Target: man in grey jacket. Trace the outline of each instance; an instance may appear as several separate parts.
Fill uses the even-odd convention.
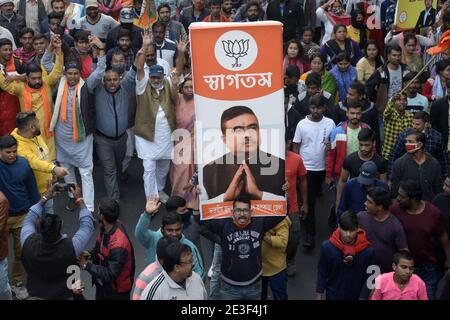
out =
[[[95,71],[95,82],[90,89],[95,94],[96,115],[97,113],[95,128],[95,143],[96,151],[103,168],[105,189],[108,197],[118,201],[120,198],[120,193],[118,183],[118,176],[121,172],[122,162],[125,156],[127,139],[127,129],[129,126],[129,118],[136,106],[135,91],[135,83],[136,73],[134,65],[123,77],[120,71],[113,66],[106,71],[106,64],[105,57],[101,57],[98,61],[97,67]]]

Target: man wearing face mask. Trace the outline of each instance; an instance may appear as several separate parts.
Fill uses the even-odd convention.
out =
[[[127,70],[130,68],[134,61],[135,55],[138,50],[131,46],[132,44],[131,32],[126,29],[121,29],[118,35],[117,40],[117,45],[113,48],[109,49],[107,53],[107,63],[110,64],[113,53],[118,52],[122,52],[125,57],[125,66]]]
[[[442,140],[442,134],[435,129],[430,127],[430,117],[425,111],[419,111],[414,114],[412,122],[412,128],[409,128],[400,133],[392,150],[391,156],[389,160],[389,172],[391,172],[395,161],[406,153],[405,140],[407,135],[415,130],[422,132],[426,135],[425,151],[432,155],[435,159],[439,161],[443,178],[447,176],[447,155]]]
[[[97,154],[103,168],[104,183],[106,191],[108,197],[120,202],[120,194],[118,180],[118,176],[122,171],[122,162],[125,156],[127,145],[127,130],[130,126],[130,119],[134,119],[134,115],[136,106],[135,89],[136,78],[136,69],[133,65],[127,73],[122,77],[124,70],[123,65],[112,64],[110,69],[106,69],[104,52],[100,51],[97,67],[90,77],[92,81],[88,83],[90,91],[94,94],[96,113],[102,115],[96,117],[95,130],[95,145]]]
[[[153,196],[159,197],[164,204],[167,200],[169,196],[163,191],[170,165],[170,160],[172,156],[172,147],[171,135],[175,127],[175,105],[177,105],[179,98],[178,93],[178,76],[172,76],[172,78],[165,78],[163,67],[156,65],[151,66],[148,73],[145,70],[144,66],[146,58],[152,46],[152,38],[149,30],[145,30],[143,36],[143,46],[137,55],[135,63],[137,70],[136,86],[137,104],[135,123],[136,147],[139,158],[143,159],[144,173],[143,178],[146,197]]]
[[[442,191],[442,177],[441,168],[438,161],[435,158],[425,151],[426,136],[423,132],[413,131],[407,134],[405,141],[406,154],[399,158],[394,163],[391,179],[391,190],[393,195],[396,196],[399,188],[400,182],[411,179],[419,183],[423,193],[423,200],[430,201],[438,194]]]

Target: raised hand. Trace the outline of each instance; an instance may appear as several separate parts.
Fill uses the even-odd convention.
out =
[[[145,47],[149,47],[153,42],[153,35],[150,29],[151,28],[145,28],[143,33],[141,33],[143,45],[141,46]]]
[[[161,201],[160,203],[159,199],[153,198],[149,198],[146,203],[145,212],[150,215],[152,216],[157,213],[160,206],[161,206]]]
[[[187,49],[187,45],[188,47],[189,42],[188,40],[184,41],[182,40],[181,35],[178,40],[177,47],[178,52],[182,52],[183,54]]]

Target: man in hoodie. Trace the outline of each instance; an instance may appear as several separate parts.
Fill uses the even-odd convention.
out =
[[[347,211],[343,213],[339,221],[339,227],[334,231],[329,240],[324,241],[322,245],[318,265],[316,293],[316,299],[321,300],[325,297],[326,300],[349,300],[368,299],[369,294],[369,290],[367,286],[367,279],[369,275],[367,268],[373,264],[374,251],[366,237],[365,231],[359,228],[358,220],[356,214]]]

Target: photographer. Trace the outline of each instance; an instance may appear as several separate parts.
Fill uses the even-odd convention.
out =
[[[31,207],[25,219],[20,237],[22,246],[22,261],[25,269],[28,275],[27,282],[27,290],[31,296],[51,300],[57,299],[64,300],[69,300],[75,298],[67,284],[68,277],[71,275],[68,271],[68,266],[77,265],[77,258],[83,251],[86,247],[94,230],[94,221],[91,212],[87,209],[82,197],[80,188],[77,186],[70,190],[74,195],[76,199],[76,203],[80,206],[80,214],[79,216],[80,226],[73,238],[69,238],[65,235],[61,233],[62,223],[61,217],[56,214],[43,214],[45,204],[57,194],[55,185],[52,185],[50,180],[47,181],[47,190],[45,194],[38,203]],[[35,229],[37,224],[39,227],[39,231]]]

